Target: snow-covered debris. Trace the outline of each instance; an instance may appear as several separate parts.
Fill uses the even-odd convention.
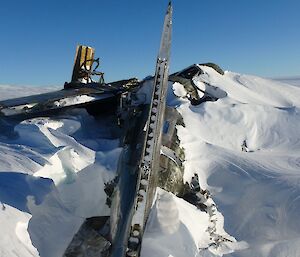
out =
[[[0,173],[0,199],[1,203],[0,218],[1,230],[4,231],[3,237],[0,241],[0,256],[38,256],[47,257],[62,256],[73,237],[86,218],[94,216],[104,216],[109,214],[109,210],[105,203],[104,183],[110,181],[115,175],[119,155],[121,151],[118,140],[113,136],[114,126],[110,120],[104,118],[100,123],[82,110],[74,111],[59,118],[38,118],[25,121],[14,127],[18,137],[3,137],[0,146],[0,162],[2,163]]]
[[[289,84],[226,71],[223,76],[208,66],[199,66],[204,72],[192,80],[197,87],[219,100],[212,102],[205,102],[192,107],[185,93],[183,85],[170,83],[167,97],[168,105],[176,107],[183,117],[185,127],[178,126],[178,135],[186,158],[183,164],[185,169],[184,179],[188,182],[197,174],[202,192],[210,192],[209,197],[203,195],[199,208],[159,188],[152,208],[143,241],[142,256],[171,256],[175,257],[198,256],[206,256],[262,257],[277,257],[281,256],[298,257],[300,250],[300,223],[299,219],[300,207],[300,166],[299,162],[300,150],[300,88]],[[16,126],[14,135],[0,137],[0,222],[2,235],[0,242],[0,256],[10,257],[17,256],[31,256],[54,257],[61,256],[86,217],[108,215],[109,211],[105,203],[104,183],[109,181],[114,177],[120,153],[119,141],[114,134],[116,129],[109,118],[103,118],[100,123],[82,110],[73,110],[60,117],[55,118],[38,118],[25,121]],[[0,86],[1,99],[33,94],[38,91]],[[146,102],[151,91],[149,87],[142,87],[136,103]],[[44,93],[47,89],[37,89]]]

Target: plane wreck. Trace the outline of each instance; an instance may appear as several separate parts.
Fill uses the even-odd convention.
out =
[[[169,2],[164,21],[162,34],[151,91],[150,99],[141,101],[139,92],[147,80],[139,81],[136,77],[108,83],[104,82],[104,73],[98,71],[99,59],[94,58],[95,52],[94,48],[81,45],[77,46],[71,81],[64,84],[64,89],[44,94],[0,101],[0,125],[7,124],[15,124],[26,119],[57,114],[73,108],[85,108],[91,114],[96,116],[102,113],[114,115],[119,127],[121,127],[120,140],[123,151],[119,160],[117,176],[110,184],[106,185],[107,203],[110,207],[111,212],[109,217],[95,217],[88,219],[83,225],[66,250],[65,256],[91,256],[84,253],[84,249],[77,246],[79,241],[87,243],[82,235],[94,238],[97,242],[94,256],[109,256],[114,257],[129,256],[136,257],[140,256],[143,236],[157,187],[163,188],[183,197],[187,195],[196,202],[199,200],[191,188],[183,183],[183,171],[184,151],[180,148],[175,125],[184,125],[179,113],[173,108],[166,106],[166,100],[169,81],[178,82],[184,85],[192,104],[198,104],[205,100],[214,101],[218,98],[206,93],[204,97],[199,96],[199,90],[192,81],[193,77],[202,72],[198,65],[193,65],[182,71],[169,75],[170,56],[172,25],[172,6]]]

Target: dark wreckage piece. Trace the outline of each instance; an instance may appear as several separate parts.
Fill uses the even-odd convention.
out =
[[[139,81],[135,78],[117,81],[109,83],[104,83],[104,73],[96,71],[96,70],[99,65],[99,59],[94,59],[94,48],[81,45],[77,47],[71,82],[64,84],[64,89],[47,93],[0,101],[0,118],[7,118],[19,121],[31,118],[51,115],[68,108],[81,107],[87,108],[89,112],[93,114],[109,112],[117,106],[122,93],[127,92],[139,85]],[[98,81],[93,80],[95,77],[99,77]],[[95,68],[92,67],[96,64]]]
[[[107,184],[105,189],[108,196],[108,204],[111,208],[110,217],[92,217],[83,224],[81,229],[85,236],[84,241],[97,242],[96,252],[102,256],[121,257],[136,257],[140,256],[143,235],[155,195],[156,188],[159,183],[160,155],[167,156],[176,166],[182,166],[181,162],[176,153],[166,146],[162,146],[162,137],[166,110],[166,97],[169,75],[169,63],[172,26],[172,7],[170,2],[165,16],[160,47],[157,59],[151,99],[151,103],[138,106],[129,106],[130,111],[126,112],[126,117],[121,119],[124,133],[124,147],[118,163],[118,177],[111,183]],[[81,107],[87,108],[90,113],[106,113],[117,109],[122,102],[122,97],[129,93],[134,93],[142,83],[135,78],[108,83],[104,83],[104,73],[97,71],[100,59],[94,59],[95,51],[90,47],[81,45],[77,47],[71,82],[64,84],[64,89],[44,94],[0,101],[0,121],[9,119],[19,121],[35,117],[46,116],[68,108]],[[190,69],[186,72],[177,73],[173,75],[174,82],[183,78],[190,79],[198,73],[199,69]],[[70,244],[64,256],[80,256],[73,255],[78,243],[81,239],[80,231]]]
[[[155,195],[156,188],[158,184],[159,161],[161,152],[163,127],[166,104],[166,96],[168,85],[169,61],[171,40],[172,22],[172,7],[170,2],[165,16],[160,47],[157,59],[151,101],[150,105],[144,108],[138,119],[137,125],[133,129],[137,141],[133,142],[124,149],[123,154],[120,159],[119,168],[119,179],[113,194],[110,223],[111,227],[112,248],[109,256],[113,257],[130,256],[139,256],[141,248],[142,239],[146,224]]]

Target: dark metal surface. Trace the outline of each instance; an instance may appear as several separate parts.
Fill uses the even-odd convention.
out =
[[[131,90],[139,85],[139,81],[135,78],[132,79],[117,81],[107,84],[92,83],[84,84],[77,83],[75,84],[69,83],[66,89],[51,92],[42,94],[0,101],[0,117],[10,117],[17,120],[22,120],[34,117],[43,116],[50,114],[53,112],[68,108],[88,106],[92,113],[91,105],[101,103],[108,103],[118,99],[121,94]],[[80,97],[84,97],[81,100]]]

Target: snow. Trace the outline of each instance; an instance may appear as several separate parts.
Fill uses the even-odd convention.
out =
[[[200,86],[206,83],[224,91],[227,95],[214,102],[207,102],[197,106],[191,106],[187,100],[183,99],[177,107],[178,111],[182,114],[186,127],[178,127],[179,137],[186,154],[185,169],[185,180],[189,182],[194,173],[198,173],[201,188],[209,190],[220,211],[224,217],[224,229],[238,240],[246,241],[249,247],[244,250],[237,251],[227,256],[299,256],[300,222],[298,218],[300,210],[299,194],[300,190],[299,160],[300,148],[300,117],[299,112],[300,100],[300,89],[294,86],[253,76],[227,72],[222,76],[210,68],[201,66],[205,73],[196,78],[196,83]],[[250,152],[243,152],[241,147],[245,139]]]
[[[31,215],[25,212],[23,212],[15,208],[5,204],[5,210],[1,210],[0,214],[1,226],[0,254],[0,256],[19,256],[26,257],[39,256],[36,248],[32,245],[28,231],[27,232],[28,223],[31,217]]]
[[[47,93],[48,92],[55,91],[61,89],[61,87],[57,86],[47,86],[42,87],[26,86],[6,85],[0,85],[0,100],[12,99],[13,98],[27,96],[35,94]]]
[[[173,90],[175,95],[179,97],[186,97],[187,93],[185,89],[184,90],[184,86],[179,83],[175,82],[173,85]]]
[[[240,249],[248,247],[244,242],[237,243],[234,238],[228,235],[223,228],[223,219],[221,214],[217,212],[213,215],[201,211],[192,205],[170,193],[158,188],[155,201],[147,225],[143,239],[141,256],[145,257],[150,256],[221,256],[226,253],[232,252],[235,249]],[[213,233],[209,233],[211,228],[216,228],[215,235],[221,236],[234,242],[224,242],[221,247],[215,248],[212,243]],[[216,221],[216,225],[214,226],[215,217],[219,217]],[[215,203],[209,199],[211,206]]]
[[[168,192],[158,188],[144,236],[141,256],[174,257],[199,256],[266,257],[298,257],[300,252],[300,173],[300,116],[300,88],[296,83],[262,78],[226,71],[224,76],[205,66],[200,66],[205,73],[194,79],[194,83],[201,89],[218,98],[216,102],[206,102],[193,107],[186,97],[186,93],[182,85],[170,83],[167,98],[168,105],[175,107],[183,116],[185,127],[178,126],[178,135],[185,152],[185,181],[190,182],[194,174],[198,174],[201,189],[208,189],[211,196],[203,201],[208,206],[207,213]],[[75,109],[55,118],[38,118],[24,121],[15,127],[15,133],[0,135],[0,222],[1,226],[0,257],[31,256],[54,257],[61,256],[86,217],[109,215],[109,210],[105,203],[104,183],[114,178],[121,149],[116,134],[117,129],[109,116],[96,120],[83,110]],[[0,99],[4,99],[49,91],[49,88],[40,88],[0,86]],[[147,81],[147,85],[140,90],[136,103],[149,102],[151,91],[151,81]],[[213,242],[226,238],[216,246]],[[241,150],[245,141],[247,152]]]
[[[37,104],[33,103],[35,104],[30,104],[20,105],[16,107],[3,108],[1,111],[2,112],[6,115],[8,116],[16,114],[20,114],[25,109],[30,109],[32,108]]]
[[[62,256],[69,243],[84,221],[88,217],[109,215],[109,210],[105,203],[104,183],[109,181],[114,177],[121,148],[118,147],[119,141],[113,134],[115,128],[110,118],[104,118],[100,122],[94,119],[83,110],[75,110],[54,119],[50,118],[38,118],[24,121],[15,127],[16,136],[1,138],[0,153],[1,168],[0,173],[0,200],[6,209],[0,211],[0,218],[1,230],[5,229],[5,240],[1,238],[0,246],[1,256],[43,256],[47,257]],[[89,136],[93,133],[93,139]]]
[[[81,96],[70,97],[59,100],[54,102],[54,105],[57,107],[64,106],[66,107],[72,105],[84,103],[89,102],[95,99],[96,99],[96,97],[92,97],[87,95],[79,95]]]

